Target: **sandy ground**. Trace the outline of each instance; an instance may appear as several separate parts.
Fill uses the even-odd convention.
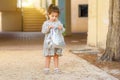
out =
[[[73,49],[84,47],[86,41],[85,37],[79,37],[80,38],[79,40],[77,35],[76,37],[72,36],[73,37],[66,37],[66,44],[67,44],[62,57],[60,57],[60,69],[64,72],[61,74],[53,74],[54,64],[53,60],[51,60],[51,70],[49,75],[45,75],[43,72],[45,61],[44,62],[44,57],[42,54],[42,52],[43,38],[39,37],[41,38],[36,37],[36,38],[31,37],[27,38],[12,38],[11,40],[11,37],[8,39],[2,37],[0,41],[0,80],[119,80],[106,72],[103,70],[93,65],[87,61],[83,59],[78,56],[71,53],[70,50]],[[77,37],[77,39],[75,38]]]
[[[92,64],[98,67],[108,73],[112,75],[120,80],[120,62],[113,61],[111,62],[100,62],[96,59],[98,58],[96,54],[88,54],[83,53],[79,54],[75,54],[81,58],[82,58],[86,60]]]

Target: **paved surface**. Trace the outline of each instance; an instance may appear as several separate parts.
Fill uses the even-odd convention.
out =
[[[86,41],[86,37],[81,37],[81,35],[77,35],[70,37],[66,37],[66,43],[67,45],[65,49],[62,57],[60,57],[60,67],[64,73],[60,74],[53,74],[54,64],[52,60],[51,63],[51,72],[49,75],[45,75],[43,72],[44,64],[44,58],[42,54],[43,39],[43,35],[42,35],[39,33],[19,33],[10,33],[9,35],[6,33],[2,33],[2,35],[0,34],[0,74],[0,80],[119,80],[102,70],[86,61],[79,57],[69,52],[69,50],[74,49],[81,48],[85,46]],[[5,37],[6,35],[7,37],[7,38]],[[14,36],[12,35],[14,34]],[[18,35],[15,35],[16,34]],[[77,39],[78,38],[80,39]]]

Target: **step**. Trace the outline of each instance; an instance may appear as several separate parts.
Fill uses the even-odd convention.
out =
[[[28,19],[23,19],[24,22],[24,20],[27,21],[45,21],[47,19],[41,19],[43,18],[39,19],[30,19],[26,18]]]
[[[46,17],[44,16],[24,16],[22,17],[26,19],[29,18],[40,19],[46,19]]]
[[[25,21],[22,23],[27,24],[42,24],[45,23],[40,21],[38,22],[25,22]]]
[[[44,12],[45,11],[41,12],[39,11],[41,10],[37,10],[33,8],[24,8],[23,11],[23,27],[24,31],[28,32],[26,31],[30,32],[28,31],[41,31],[42,26],[45,20],[46,20],[46,16],[43,14]]]
[[[28,14],[23,14],[23,16],[42,16],[46,17],[46,15],[40,14],[33,13],[35,14],[31,13],[30,13]]]

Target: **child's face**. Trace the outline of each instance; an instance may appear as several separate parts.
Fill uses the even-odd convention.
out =
[[[54,12],[52,12],[52,13],[47,16],[49,16],[49,20],[53,22],[57,20],[59,15],[58,13]]]

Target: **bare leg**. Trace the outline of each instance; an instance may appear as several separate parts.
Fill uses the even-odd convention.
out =
[[[57,54],[55,54],[54,57],[54,64],[55,68],[59,68],[58,67],[59,61],[58,63],[59,59],[59,58]]]
[[[54,67],[54,72],[57,73],[61,74],[62,73],[60,69],[58,68],[59,62],[59,56],[56,54],[55,53],[54,59],[54,63],[55,69]]]
[[[50,66],[51,56],[47,56],[46,59],[46,61],[45,68],[49,68]]]
[[[49,70],[51,58],[52,57],[48,56],[46,57],[45,66],[44,73],[47,74],[49,74]]]

